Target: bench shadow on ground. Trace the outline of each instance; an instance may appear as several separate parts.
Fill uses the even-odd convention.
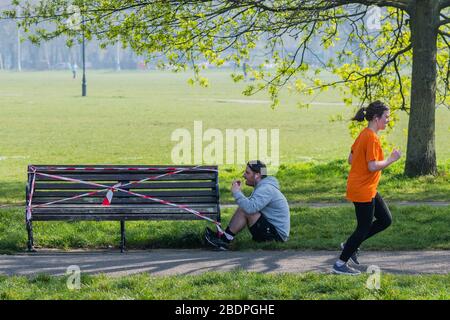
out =
[[[96,252],[55,252],[41,251],[36,253],[11,256],[0,256],[0,274],[9,275],[27,275],[46,274],[58,276],[65,276],[68,266],[78,266],[83,274],[103,274],[111,276],[120,276],[141,273],[147,273],[158,276],[165,275],[196,275],[205,272],[235,272],[241,270],[262,273],[295,273],[306,272],[329,273],[338,253],[330,251],[269,251],[265,250],[247,251],[232,251],[222,252],[196,249],[198,250],[167,250],[133,251],[122,253],[116,251]],[[355,267],[365,274],[369,265],[379,265],[381,273],[406,274],[431,273],[444,273],[443,266],[448,265],[449,255],[440,256],[429,252],[423,252],[420,257],[413,256],[397,257],[394,252],[382,254],[377,253],[368,257],[363,265]]]
[[[145,272],[156,275],[170,275],[174,274],[193,275],[205,272],[221,272],[241,270],[252,271],[264,273],[277,272],[293,272],[284,265],[296,253],[292,251],[283,251],[279,252],[269,251],[233,251],[221,252],[209,250],[159,250],[138,252],[134,251],[122,253],[114,252],[47,252],[43,250],[36,253],[24,254],[16,256],[3,256],[0,260],[0,274],[15,275],[25,275],[42,273],[60,276],[64,275],[68,267],[74,265],[78,266],[83,274],[96,274],[100,273],[115,276]],[[322,273],[326,267],[320,265],[314,271]]]

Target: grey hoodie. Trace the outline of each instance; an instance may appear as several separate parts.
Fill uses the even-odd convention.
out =
[[[261,212],[265,217],[277,230],[283,241],[287,241],[289,236],[290,228],[290,213],[288,203],[284,195],[279,191],[279,184],[276,178],[271,176],[268,176],[260,181],[256,186],[249,198],[248,198],[240,191],[233,193],[233,196],[240,208],[242,208],[246,213],[251,214]]]

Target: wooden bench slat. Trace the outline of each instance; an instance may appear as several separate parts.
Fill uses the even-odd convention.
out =
[[[131,185],[125,188],[130,188],[130,190],[137,189],[185,189],[208,188],[215,188],[215,182],[205,182],[167,182],[163,183],[159,182],[148,182]],[[64,182],[58,183],[51,183],[39,181],[34,185],[37,190],[78,190],[82,189],[89,190],[99,190],[105,188],[98,186],[90,186],[85,184],[77,183]],[[112,188],[117,182],[117,181],[113,183],[109,182],[104,184]]]
[[[209,196],[216,196],[215,190],[197,190],[193,191],[189,190],[187,191],[175,190],[173,191],[142,191],[136,192],[142,195],[157,197],[186,197]],[[84,194],[89,191],[72,191],[74,192],[66,191],[38,191],[40,190],[34,192],[33,199],[41,197],[53,197],[66,198]],[[118,191],[114,193],[114,197],[118,197],[125,198],[131,197],[135,198],[138,197],[124,192]],[[102,198],[106,196],[106,191],[103,191],[88,197],[93,197]]]
[[[49,210],[38,212],[33,212],[33,218],[44,215],[108,215],[119,214],[133,218],[134,215],[139,214],[145,215],[156,214],[182,214],[187,213],[193,215],[195,215],[186,211],[178,208],[174,208],[170,210],[160,208],[156,208],[152,209],[150,208],[142,209],[144,208],[127,209],[126,211],[118,209],[101,210],[80,208],[70,208],[58,209],[54,208],[53,210]],[[196,210],[201,214],[207,213],[212,214],[217,214],[217,209],[213,208],[204,208],[201,210]]]
[[[189,172],[205,172],[205,170],[210,170],[214,171],[218,169],[217,165],[208,166],[208,165],[201,166],[185,165],[104,165],[98,164],[100,165],[32,165],[38,172],[51,173],[57,172],[61,173],[68,172],[95,172],[99,171],[113,173],[111,172],[121,173],[125,173],[130,172],[129,168],[152,169],[147,172],[170,172],[174,170],[171,168],[181,169],[189,169]],[[75,170],[58,170],[55,168],[72,168]],[[85,170],[85,168],[97,168],[100,170]]]
[[[81,220],[88,221],[120,221],[125,220],[129,221],[142,220],[201,220],[203,219],[191,214],[147,214],[143,215],[139,214],[133,215],[132,217],[124,215],[118,214],[114,215],[45,215],[37,216],[32,219],[35,221],[77,221]],[[203,214],[212,219],[217,219],[217,214]]]
[[[84,208],[82,209],[91,208],[99,208],[103,209],[116,208],[120,208],[124,209],[131,208],[131,209],[136,208],[153,208],[157,207],[170,209],[175,207],[164,204],[155,202],[150,204],[122,204],[124,205],[116,204],[112,204],[108,206],[104,206],[100,204],[68,204],[61,203],[59,204],[54,204],[47,207],[39,207],[33,208],[33,212],[36,210],[50,209],[55,208],[62,208],[60,209],[69,208]],[[185,203],[185,205],[194,208],[205,208],[212,207],[218,203]]]
[[[102,174],[102,173],[91,174],[91,173],[84,174],[78,173],[68,173],[61,174],[61,176],[68,178],[76,179],[84,181],[137,181],[149,178],[155,178],[159,176],[156,174],[130,173],[123,174],[111,173],[112,174],[106,173]],[[181,174],[168,175],[157,178],[158,181],[168,181],[191,180],[215,180],[215,173]],[[36,175],[36,181],[62,181],[56,178]]]
[[[175,203],[217,203],[217,197],[161,197],[158,199],[169,201]],[[145,199],[136,197],[125,197],[127,198],[114,197],[111,204],[137,204],[141,203],[144,204],[149,203],[147,204],[155,203],[155,201],[149,199]],[[75,199],[62,202],[60,204],[101,204],[103,199],[98,197],[82,197],[84,198]],[[33,204],[35,205],[49,203],[57,200],[61,200],[64,198],[46,197],[38,198],[40,197],[33,199]]]
[[[63,205],[35,208],[32,210],[33,215],[46,214],[44,213],[67,214],[75,213],[82,214],[92,214],[115,213],[128,214],[143,213],[141,214],[150,213],[186,213],[186,211],[181,208],[159,204],[147,205],[149,204],[135,205],[116,205],[104,206],[100,205]],[[192,203],[193,204],[187,204],[189,208],[201,212],[208,212],[213,213],[217,211],[217,205]]]

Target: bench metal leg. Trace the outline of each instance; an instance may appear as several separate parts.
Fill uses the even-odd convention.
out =
[[[36,252],[36,250],[34,248],[33,228],[32,227],[32,220],[28,220],[27,222],[26,220],[26,224],[28,235],[28,240],[27,245],[29,253],[30,252]]]
[[[125,221],[123,220],[121,220],[121,243],[120,247],[121,249],[121,253],[123,253],[125,249],[126,242],[125,225]]]

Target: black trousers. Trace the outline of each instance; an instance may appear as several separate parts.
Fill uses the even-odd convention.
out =
[[[343,261],[347,262],[354,252],[355,252],[362,242],[390,226],[392,222],[392,217],[388,207],[378,192],[371,202],[354,202],[357,221],[357,225],[356,229],[346,242],[344,249],[341,254],[340,259]]]

